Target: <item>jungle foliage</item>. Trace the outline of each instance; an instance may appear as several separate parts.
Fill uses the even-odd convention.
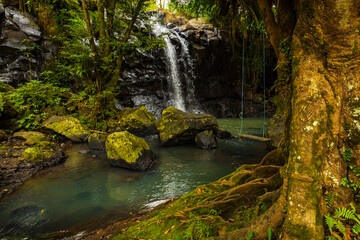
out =
[[[152,48],[161,46],[162,42],[150,34],[151,28],[143,25],[141,21],[146,20],[149,15],[145,10],[151,7],[152,1],[142,0],[129,1],[107,0],[68,0],[64,1],[54,0],[43,0],[37,1],[36,0],[20,1],[20,9],[26,9],[36,15],[47,34],[51,36],[53,41],[57,43],[59,51],[54,61],[47,63],[47,68],[41,75],[41,80],[55,85],[59,87],[70,87],[73,92],[77,94],[77,108],[84,117],[95,126],[115,112],[115,99],[117,90],[120,86],[119,81],[121,74],[124,56],[128,56],[141,53]]]

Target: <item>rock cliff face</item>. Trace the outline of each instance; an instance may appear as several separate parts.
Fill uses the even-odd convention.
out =
[[[189,21],[177,18],[173,16],[169,17],[169,13],[164,13],[162,17],[169,33],[169,38],[176,49],[177,63],[181,81],[181,93],[188,105],[195,105],[200,106],[193,109],[188,108],[185,110],[194,112],[198,111],[212,114],[217,117],[238,117],[241,111],[241,65],[234,63],[231,46],[222,35],[221,31],[208,24],[194,19]],[[138,53],[138,56],[126,58],[124,72],[121,81],[121,88],[119,96],[119,103],[124,107],[139,107],[143,105],[158,117],[161,115],[161,111],[171,105],[171,83],[169,83],[169,63],[164,49],[155,49],[145,53]],[[244,117],[260,117],[263,113],[263,103],[261,98],[247,95],[245,99],[245,106]],[[188,60],[184,51],[184,43],[185,39],[192,63],[184,64]],[[267,100],[267,106],[271,108],[271,103]],[[189,77],[192,82],[190,88],[188,81]],[[274,111],[269,111],[268,115],[272,115]],[[195,99],[190,99],[191,92]]]
[[[39,72],[45,59],[41,49],[41,45],[43,41],[41,32],[36,20],[33,16],[28,13],[22,13],[13,6],[8,5],[13,3],[7,0],[7,5],[0,4],[0,81],[10,83],[13,85],[17,85],[27,80],[38,78]]]
[[[162,18],[170,34],[169,39],[176,52],[176,65],[181,85],[179,90],[184,99],[187,111],[209,113],[217,117],[238,117],[241,110],[241,67],[233,62],[232,50],[222,32],[210,25],[194,19],[189,21],[164,13]],[[17,1],[6,1],[0,5],[0,81],[7,82],[14,86],[32,79],[37,79],[44,65],[56,52],[56,46],[44,37],[36,20],[31,14],[19,12],[16,7]],[[144,52],[138,52],[125,57],[123,73],[119,82],[120,88],[118,97],[119,101],[118,108],[145,106],[151,112],[160,117],[162,110],[170,106],[176,106],[172,101],[174,86],[169,80],[170,74],[170,67],[169,60],[166,54],[166,49],[159,48]],[[244,116],[261,116],[263,103],[261,99],[250,97],[246,97]],[[143,28],[150,28],[149,23],[141,23]],[[149,33],[155,37],[156,33]]]

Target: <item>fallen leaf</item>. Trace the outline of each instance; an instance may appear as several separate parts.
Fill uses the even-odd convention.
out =
[[[164,234],[165,235],[167,235],[170,230],[171,229],[169,229],[165,231]]]
[[[41,215],[44,211],[44,210],[43,208],[41,211]]]

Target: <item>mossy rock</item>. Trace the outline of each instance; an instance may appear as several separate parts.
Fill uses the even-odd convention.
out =
[[[90,131],[83,125],[82,125],[78,119],[72,117],[66,116],[53,116],[51,117],[41,124],[41,129],[46,129],[51,130],[66,137],[67,138],[76,143],[84,142],[85,139],[90,135]]]
[[[8,139],[8,135],[2,130],[0,130],[0,143],[2,141],[6,141]]]
[[[105,133],[93,133],[88,137],[88,141],[90,149],[95,150],[105,150],[105,143],[107,138],[107,134]]]
[[[22,132],[18,132],[13,135],[14,137],[21,138],[25,140],[25,144],[30,145],[34,145],[43,141],[46,141],[47,139],[47,137],[42,133],[34,131],[20,131]]]
[[[207,150],[213,149],[218,147],[217,139],[216,138],[212,131],[203,131],[205,132],[198,133],[195,138],[195,142],[198,147],[202,149]]]
[[[138,136],[144,136],[151,135],[156,133],[156,128],[155,126],[156,120],[155,116],[151,113],[143,106],[142,106],[138,108],[126,108],[119,113],[119,121],[118,121],[116,130],[121,131],[127,131],[134,134]]]
[[[174,145],[190,143],[194,143],[196,135],[201,132],[209,130],[212,131],[216,131],[218,128],[218,124],[215,117],[209,114],[195,114],[184,112],[173,107],[169,107],[163,111],[162,116],[156,124],[157,129],[159,132],[159,134],[162,145]]]
[[[22,153],[22,155],[25,159],[26,160],[30,162],[36,162],[43,161],[52,157],[57,151],[55,144],[47,141],[43,141],[36,144],[29,148],[26,148]]]
[[[145,140],[130,133],[126,131],[122,132],[116,132],[108,136],[106,142],[106,147],[107,157],[109,162],[111,166],[118,167],[128,168],[128,169],[144,171],[152,166],[156,157],[150,149],[149,146]]]

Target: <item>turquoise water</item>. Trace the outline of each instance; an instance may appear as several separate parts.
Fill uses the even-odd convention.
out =
[[[256,142],[246,141],[240,142],[235,139],[219,141],[219,149],[207,151],[199,149],[193,145],[187,145],[174,147],[160,148],[157,139],[146,139],[155,153],[159,161],[158,165],[152,170],[148,172],[138,172],[117,168],[110,167],[105,158],[105,154],[101,152],[91,152],[87,154],[81,154],[77,152],[88,148],[85,144],[75,145],[69,149],[67,153],[69,157],[65,163],[39,173],[33,178],[29,180],[15,192],[0,201],[0,236],[27,234],[44,233],[62,230],[100,216],[107,214],[118,217],[127,216],[132,212],[150,208],[154,206],[163,200],[179,196],[195,188],[199,185],[214,181],[233,171],[239,166],[246,163],[258,163],[267,152],[265,144]],[[235,132],[240,120],[219,119],[219,126]],[[262,125],[252,119],[247,120],[252,131],[260,133]]]
[[[243,120],[243,129],[242,133],[245,134],[255,135],[260,136],[262,135],[262,130],[264,126],[264,120],[263,118],[248,118]],[[231,132],[234,136],[237,134],[241,133],[241,120],[238,118],[228,118],[226,119],[217,119],[219,126]],[[268,123],[265,120],[265,124],[266,124]],[[266,129],[266,125],[265,125],[265,129]]]

